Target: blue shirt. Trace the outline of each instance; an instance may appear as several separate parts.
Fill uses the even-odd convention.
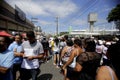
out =
[[[23,51],[23,49],[21,45],[22,44],[19,44],[14,41],[13,44],[12,42],[8,48],[9,50],[14,51],[14,49],[18,50],[15,52],[21,53],[19,52]],[[15,57],[14,62],[14,64],[21,64],[23,59],[22,57]]]
[[[10,68],[13,64],[14,59],[14,55],[13,51],[7,50],[2,53],[0,53],[0,66],[3,67]]]
[[[13,63],[14,59],[14,55],[13,51],[7,50],[1,53],[0,54],[0,66],[3,67],[8,68],[7,72],[4,74],[0,73],[0,80],[13,80],[13,77],[11,72],[12,68],[11,70]]]
[[[8,68],[8,71],[4,74],[0,74],[0,80],[13,80],[13,77],[11,72],[12,68],[11,70],[14,60],[14,55],[13,51],[7,50],[1,53],[0,54],[0,66],[3,67]]]

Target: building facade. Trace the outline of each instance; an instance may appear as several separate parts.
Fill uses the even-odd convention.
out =
[[[119,30],[115,29],[113,30],[94,30],[92,33],[87,30],[78,30],[70,31],[72,32],[68,35],[78,35],[82,37],[85,36],[83,37],[87,36],[85,37],[89,36],[93,36],[92,35],[94,36],[105,35],[120,35],[119,32]]]
[[[30,30],[34,30],[34,26],[35,27],[33,23],[29,20],[26,18],[26,15],[19,7],[15,6],[15,8],[14,8],[7,3],[3,0],[1,1],[0,2],[0,30],[4,30],[8,32],[13,32],[11,31],[20,32],[25,32]]]

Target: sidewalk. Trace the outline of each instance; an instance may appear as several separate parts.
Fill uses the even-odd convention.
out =
[[[43,63],[41,64],[40,69],[41,71],[39,75],[38,76],[38,80],[64,80],[63,75],[59,73],[60,69],[61,68],[57,68],[55,67],[57,66],[53,65],[52,60],[53,59],[49,60],[49,62]]]

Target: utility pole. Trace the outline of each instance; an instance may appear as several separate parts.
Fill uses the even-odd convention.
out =
[[[56,35],[58,35],[58,19],[59,19],[57,15],[56,20]]]

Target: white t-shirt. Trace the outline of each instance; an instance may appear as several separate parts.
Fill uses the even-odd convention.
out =
[[[59,50],[59,43],[57,46],[56,43],[54,43],[54,46],[53,51],[59,52],[60,48]]]
[[[107,58],[106,54],[108,49],[109,48],[105,47],[103,49],[103,54],[104,54],[103,58],[107,59]]]
[[[36,43],[30,44],[29,41],[24,41],[22,44],[24,51],[24,53],[26,57],[29,56],[36,56],[40,54],[44,53],[43,47],[41,43],[38,41],[34,42]],[[39,67],[39,63],[38,59],[29,60],[24,58],[22,63],[21,68],[30,69],[35,69]]]
[[[100,54],[104,52],[103,51],[104,45],[96,45],[96,52]]]

